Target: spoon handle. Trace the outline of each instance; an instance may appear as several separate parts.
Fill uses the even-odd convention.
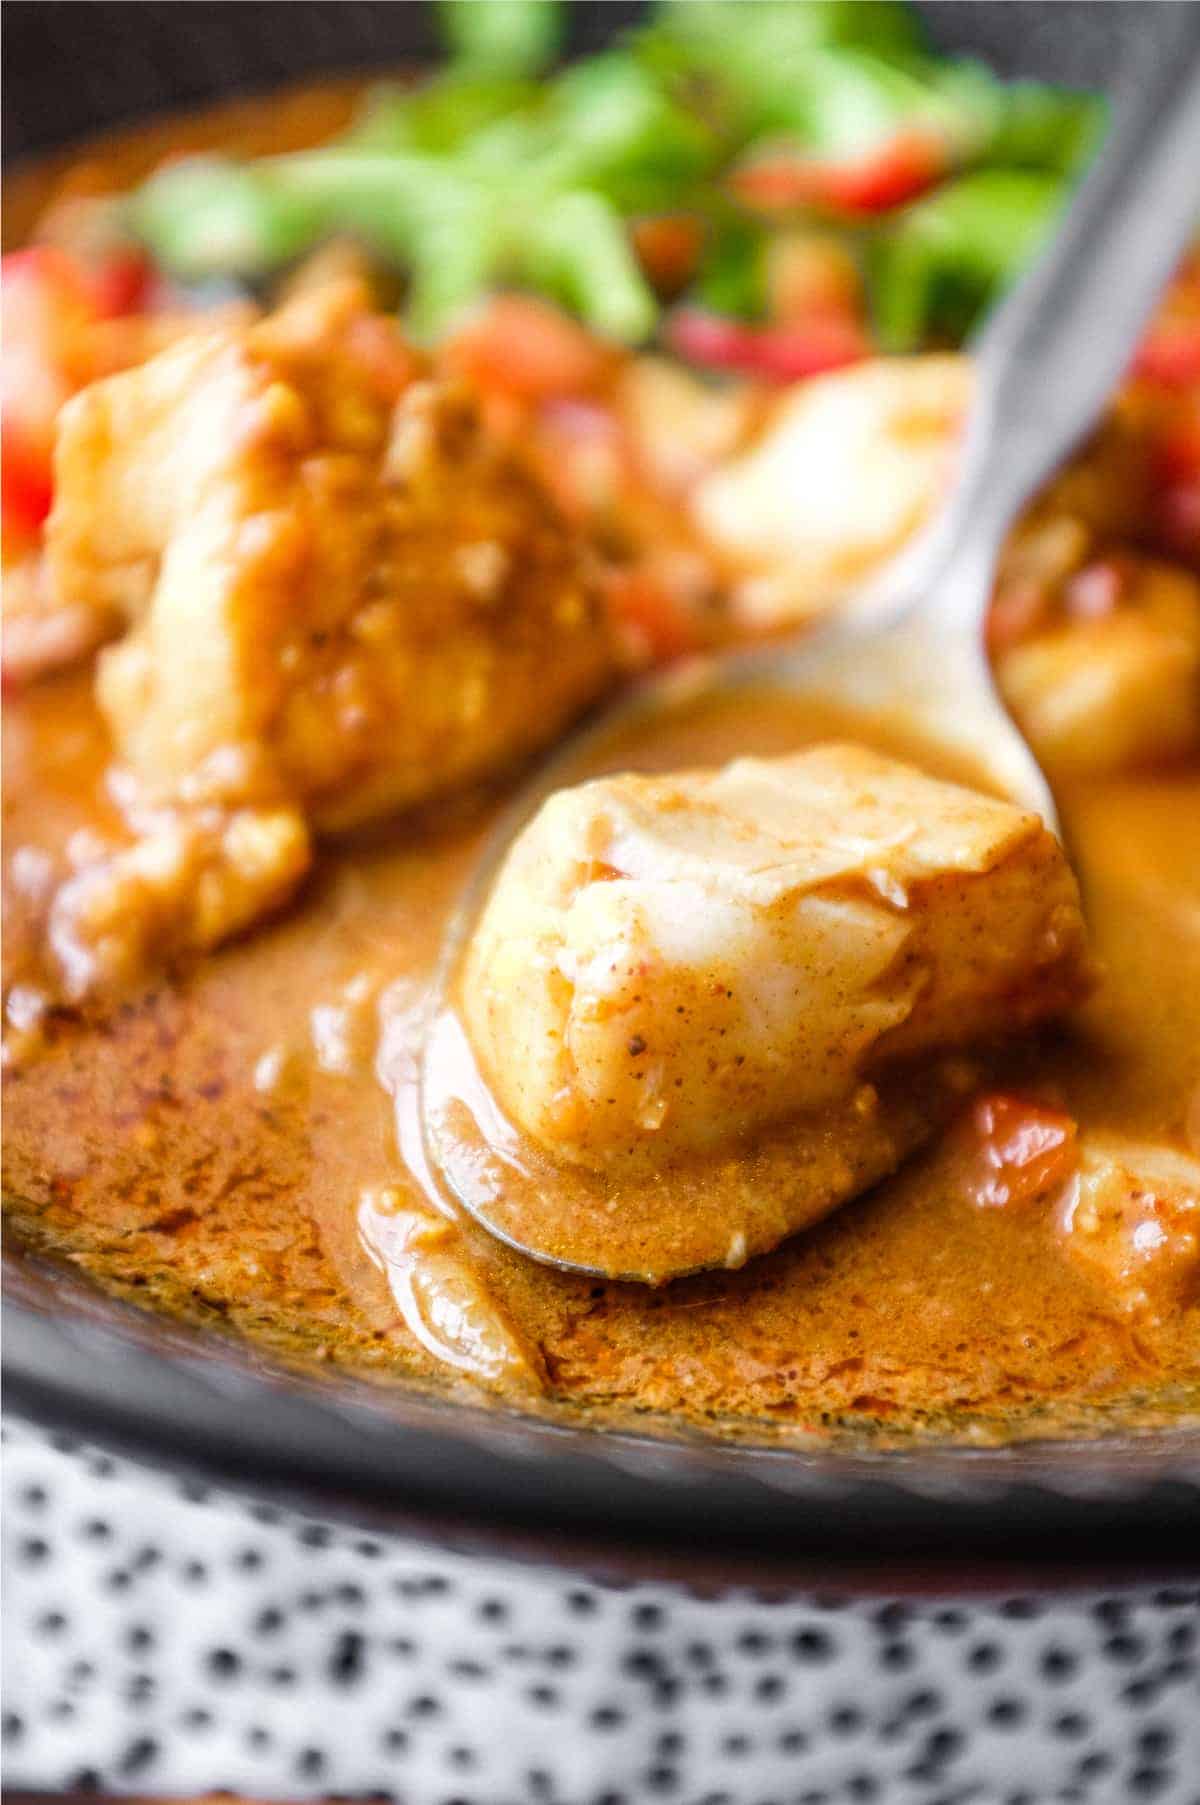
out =
[[[1200,2],[1184,0],[1159,10],[1135,86],[1129,83],[1105,142],[1045,253],[991,318],[976,347],[978,386],[956,491],[935,534],[943,573],[964,554],[975,570],[981,555],[990,562],[1018,510],[1094,424],[1127,366],[1140,331],[1200,222]]]

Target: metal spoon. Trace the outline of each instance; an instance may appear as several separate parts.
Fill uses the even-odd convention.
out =
[[[707,661],[648,683],[572,739],[523,787],[493,833],[447,938],[421,1077],[421,1111],[426,1151],[456,1199],[495,1236],[534,1258],[565,1269],[623,1277],[676,1277],[687,1265],[654,1274],[607,1261],[592,1226],[574,1248],[568,1228],[526,1239],[520,1213],[506,1196],[506,1172],[523,1189],[530,1179],[507,1124],[485,1099],[476,1113],[502,1148],[496,1175],[482,1176],[479,1158],[458,1150],[447,1125],[465,1080],[479,1097],[479,1080],[448,996],[467,936],[511,840],[550,792],[578,775],[605,740],[635,726],[645,733],[682,703],[769,688],[869,717],[945,750],[1003,793],[1038,811],[1057,832],[1057,816],[1047,781],[993,688],[982,632],[998,551],[1020,509],[1095,423],[1125,370],[1144,323],[1200,221],[1200,4],[1170,7],[1141,73],[1049,249],[994,314],[975,348],[976,396],[954,493],[928,534],[829,626],[799,638]]]

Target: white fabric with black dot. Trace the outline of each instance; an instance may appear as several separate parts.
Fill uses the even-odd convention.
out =
[[[184,1794],[224,1787],[267,1799],[369,1793],[416,1805],[809,1805],[879,1801],[884,1805],[1200,1805],[1200,1588],[1045,1603],[1019,1598],[993,1605],[761,1601],[748,1594],[703,1599],[663,1587],[600,1588],[563,1577],[371,1539],[199,1491],[10,1424],[4,1452],[4,1785]]]

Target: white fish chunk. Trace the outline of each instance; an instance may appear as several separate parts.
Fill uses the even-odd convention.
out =
[[[466,959],[459,1004],[478,1059],[494,1094],[515,1123],[558,1157],[597,1169],[644,1151],[659,1159],[713,1150],[794,1116],[811,1120],[840,1110],[877,1071],[902,1058],[938,1054],[1009,1033],[1070,1006],[1087,988],[1087,955],[1077,887],[1058,843],[1035,816],[851,744],[828,744],[785,758],[739,760],[721,769],[666,777],[616,776],[552,796],[513,847],[482,915]]]

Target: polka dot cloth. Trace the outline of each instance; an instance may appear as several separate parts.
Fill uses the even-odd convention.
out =
[[[153,1476],[103,1455],[9,1425],[4,1456],[4,1781],[7,1786],[185,1794],[220,1787],[291,1799],[338,1794],[389,1796],[406,1805],[810,1805],[879,1800],[884,1805],[1200,1804],[1200,1587],[1045,1602],[766,1601],[744,1591],[710,1599],[647,1583],[620,1589],[355,1534]]]

